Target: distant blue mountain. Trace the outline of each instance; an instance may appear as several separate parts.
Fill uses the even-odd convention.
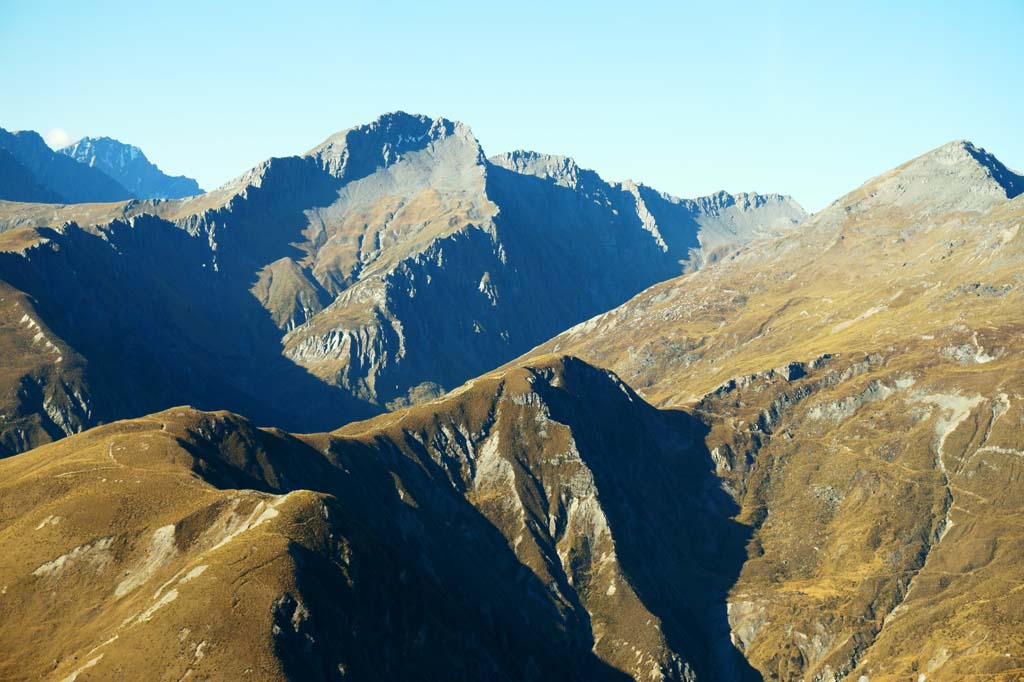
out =
[[[79,163],[65,155],[57,153],[50,149],[39,134],[33,131],[10,132],[0,128],[0,151],[7,153],[0,162],[0,199],[19,201],[41,201],[49,203],[70,203],[119,201],[134,198],[131,192],[101,170]]]
[[[195,180],[184,176],[170,176],[162,172],[155,164],[151,163],[139,148],[108,137],[86,137],[58,152],[87,166],[101,171],[116,181],[138,198],[179,198],[204,193]]]

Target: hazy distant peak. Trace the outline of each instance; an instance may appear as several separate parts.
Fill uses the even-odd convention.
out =
[[[549,154],[527,150],[515,150],[494,156],[489,159],[491,163],[519,172],[528,172],[532,174],[559,175],[576,174],[581,169],[573,158],[562,155]]]
[[[202,190],[194,179],[183,176],[168,176],[148,159],[139,147],[105,136],[95,137],[85,137],[57,152],[90,167],[100,170],[138,197],[159,199],[184,197],[201,194]]]
[[[10,131],[0,128],[0,148],[7,149],[16,155],[29,155],[37,157],[43,157],[53,154],[53,152],[40,134],[33,130],[26,130]]]
[[[39,133],[30,130],[11,133],[0,128],[0,149],[6,150],[22,170],[18,172],[22,179],[17,182],[5,176],[0,178],[0,185],[9,185],[2,190],[5,198],[16,200],[39,200],[42,196],[47,201],[60,201],[69,203],[118,201],[132,198],[132,193],[100,168],[90,168],[52,150]],[[26,185],[25,173],[31,176],[32,181]],[[11,190],[16,185],[25,192]],[[44,192],[32,190],[30,186],[36,186]],[[12,165],[7,171],[12,172],[17,170]]]
[[[102,136],[100,137],[85,137],[59,150],[59,152],[94,167],[100,162],[101,167],[108,164],[113,167],[123,167],[132,162],[139,159],[148,163],[146,156],[138,147],[121,142],[111,137]]]
[[[553,181],[559,185],[575,189],[579,188],[582,180],[589,184],[602,182],[600,177],[595,171],[583,168],[571,157],[525,150],[516,150],[494,156],[488,160],[491,164],[519,174],[530,175]]]
[[[6,131],[0,127],[0,132],[7,132],[22,141],[28,143],[46,145],[44,138],[36,131],[30,130]]]
[[[772,204],[783,204],[789,206],[801,214],[805,214],[803,208],[790,195],[776,194],[761,194],[754,192],[742,192],[733,194],[725,191],[718,192],[691,200],[705,213],[715,213],[734,206],[742,210],[749,210],[766,206]]]

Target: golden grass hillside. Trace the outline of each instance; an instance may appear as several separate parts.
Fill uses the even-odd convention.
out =
[[[325,680],[362,679],[690,679],[724,669],[754,678],[728,636],[725,594],[739,570],[746,531],[730,518],[733,504],[712,482],[712,460],[702,446],[702,426],[683,413],[656,411],[611,374],[572,358],[549,357],[478,379],[439,401],[349,425],[333,434],[302,436],[255,428],[240,416],[181,408],[104,426],[0,461],[0,678],[12,680],[202,679]]]
[[[1024,360],[1020,341],[1024,326],[1024,196],[1011,197],[997,178],[1006,168],[970,144],[957,141],[872,180],[778,240],[728,255],[715,265],[649,289],[621,307],[567,331],[535,352],[568,352],[615,371],[655,405],[686,408],[710,428],[706,441],[720,476],[741,509],[737,518],[753,530],[746,563],[728,599],[733,639],[766,680],[1017,680],[1024,676],[1024,482]]]

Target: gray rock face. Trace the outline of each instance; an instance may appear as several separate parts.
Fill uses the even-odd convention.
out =
[[[0,128],[0,149],[11,156],[7,161],[0,163],[0,198],[15,201],[40,201],[51,203],[107,202],[131,199],[134,195],[99,169],[80,164],[65,156],[52,151],[38,134],[32,131],[9,132]]]
[[[139,148],[108,137],[86,137],[58,152],[87,166],[100,170],[123,186],[136,197],[156,199],[177,198],[201,194],[202,190],[194,179],[183,176],[169,176],[148,160],[144,153]]]
[[[848,206],[847,211],[864,212],[883,205],[916,210],[924,216],[954,210],[978,212],[987,210],[1024,192],[1024,177],[1002,164],[995,156],[965,140],[955,140],[935,149],[869,181],[860,190],[837,200],[832,206]]]
[[[387,407],[428,399],[508,361],[573,324],[618,305],[650,285],[700,265],[708,252],[790,228],[805,213],[785,197],[748,195],[681,200],[634,183],[609,183],[568,159],[523,152],[488,160],[468,127],[457,122],[399,113],[338,133],[302,156],[270,159],[221,188],[201,196],[160,202],[138,201],[123,207],[110,224],[86,229],[56,224],[47,247],[0,255],[0,278],[36,299],[44,323],[54,319],[61,338],[87,358],[90,373],[108,385],[93,412],[95,421],[140,414],[177,404],[234,409],[263,422],[301,431],[329,428]],[[139,370],[126,377],[122,357],[134,357]],[[89,316],[89,310],[124,310],[126,314]],[[98,219],[82,212],[82,225]]]
[[[335,299],[315,316],[288,314],[285,354],[325,379],[375,403],[406,402],[421,385],[451,387],[526,350],[566,326],[622,302],[649,285],[699,265],[705,250],[740,244],[794,225],[806,215],[790,198],[722,195],[694,201],[681,200],[634,183],[608,183],[568,158],[520,151],[486,159],[469,129],[463,124],[398,114],[335,136],[306,155],[332,175],[348,181],[330,206],[309,210],[310,274]]]

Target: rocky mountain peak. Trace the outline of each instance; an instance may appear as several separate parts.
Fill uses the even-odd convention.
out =
[[[17,200],[37,200],[44,195],[49,201],[58,201],[70,203],[118,201],[133,198],[131,192],[101,169],[77,163],[63,154],[51,150],[42,137],[35,131],[8,132],[0,127],[0,149],[9,153],[21,169],[20,173],[31,175],[32,184],[43,190],[42,195],[37,192],[29,192],[25,194],[11,193],[11,188],[16,184],[24,186],[24,182],[15,183],[5,175],[0,177],[0,184],[6,184],[5,198]]]
[[[139,147],[108,137],[97,137],[86,137],[58,151],[80,163],[103,172],[137,197],[158,199],[179,198],[201,194],[202,190],[194,179],[183,176],[168,176],[149,160]]]
[[[606,183],[595,171],[581,167],[573,158],[555,154],[546,154],[524,150],[517,150],[489,158],[490,164],[523,175],[533,175],[561,186],[580,190],[595,189]]]
[[[552,180],[559,185],[575,189],[579,187],[581,177],[592,176],[599,181],[599,178],[595,172],[581,168],[573,158],[561,155],[548,154],[525,150],[517,150],[491,157],[488,161],[492,164],[520,174],[531,175],[545,179]]]
[[[990,153],[966,140],[955,140],[930,151],[865,183],[862,187],[838,200],[833,206],[846,211],[861,210],[884,205],[931,214],[953,211],[985,211],[1024,192],[1024,177],[1008,168]]]
[[[958,147],[970,157],[985,170],[987,174],[1005,190],[1007,198],[1012,199],[1024,192],[1024,176],[1008,168],[993,155],[982,148],[977,147],[968,141],[957,141],[939,149],[954,146]]]
[[[329,173],[345,181],[350,181],[370,174],[379,168],[389,166],[402,159],[405,154],[422,151],[430,146],[449,139],[474,147],[481,163],[484,156],[469,127],[463,123],[443,118],[435,118],[398,111],[382,115],[371,123],[350,128],[336,133],[304,155],[315,159]]]
[[[642,401],[637,394],[611,371],[590,364],[575,356],[555,353],[531,358],[529,362],[521,365],[513,365],[508,369],[495,372],[505,378],[507,391],[514,395],[534,394],[552,389],[559,389],[570,395],[576,396],[582,399],[589,395],[604,394],[641,405]],[[471,390],[476,390],[474,381],[466,387]]]
[[[16,131],[10,131],[9,134],[13,136],[26,145],[36,146],[37,147],[41,145],[48,147],[43,137],[38,132],[31,130],[20,130]]]
[[[752,192],[746,192],[731,194],[723,190],[700,198],[694,199],[694,203],[704,212],[710,214],[715,214],[735,206],[738,210],[745,211],[763,207],[774,204],[784,205],[792,208],[797,213],[805,215],[802,208],[790,195],[774,194],[760,194]]]
[[[110,137],[103,136],[99,137],[85,137],[58,151],[91,166],[96,166],[98,161],[102,164],[108,164],[113,167],[124,167],[137,159],[141,158],[148,161],[141,149],[136,146],[124,143]]]
[[[10,131],[0,128],[0,149],[5,149],[17,158],[24,164],[30,167],[34,165],[41,165],[42,160],[54,156],[52,151],[38,132],[31,130]]]

